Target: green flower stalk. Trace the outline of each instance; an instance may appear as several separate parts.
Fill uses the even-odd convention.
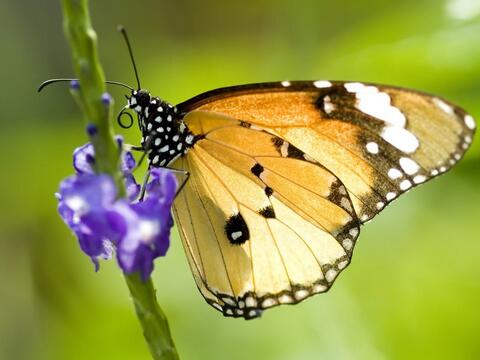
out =
[[[96,173],[109,175],[115,182],[119,197],[126,197],[126,192],[120,167],[120,153],[118,148],[119,142],[115,140],[111,118],[112,113],[113,101],[106,91],[104,74],[98,58],[96,34],[91,25],[87,0],[62,0],[64,17],[64,31],[71,47],[74,69],[80,83],[72,87],[72,93],[84,113],[87,124],[87,131],[94,148],[95,156],[94,169]],[[138,272],[125,276],[128,287],[133,300],[137,316],[143,329],[143,333],[149,347],[153,360],[170,360],[179,358],[171,336],[167,320],[163,312],[157,303],[155,291],[150,277],[144,280]]]

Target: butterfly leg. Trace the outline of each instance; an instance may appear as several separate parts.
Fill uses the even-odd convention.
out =
[[[161,168],[166,169],[176,174],[180,174],[184,176],[186,176],[185,177],[178,188],[175,194],[175,198],[176,198],[187,182],[190,176],[190,172],[189,172],[185,170],[177,169],[167,167],[163,167]],[[145,175],[145,176],[143,181],[139,199],[139,201],[142,201],[145,195],[146,187],[150,174],[150,170],[149,169]]]
[[[176,198],[177,196],[183,188],[189,179],[191,173],[185,170],[177,169],[166,167],[164,168],[167,169],[175,173],[180,174],[185,176],[185,177],[178,188],[176,192],[175,197]]]
[[[133,170],[134,171],[140,167],[148,153],[148,151],[145,151],[145,148],[141,146],[125,145],[125,149],[128,151],[135,151],[142,152],[142,154],[140,158],[137,163],[137,164]],[[147,147],[146,147],[148,150],[149,143],[146,143]]]

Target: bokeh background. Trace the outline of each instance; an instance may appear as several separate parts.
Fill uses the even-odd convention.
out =
[[[329,292],[296,305],[267,310],[261,320],[251,321],[224,318],[205,303],[195,286],[175,229],[169,255],[157,262],[154,278],[160,302],[167,314],[182,359],[480,359],[480,231],[480,146],[478,138],[464,160],[450,173],[402,197],[363,229],[352,263]],[[211,88],[244,83],[290,79],[328,79],[368,81],[399,85],[442,95],[480,117],[480,2],[476,0],[355,0],[257,1],[186,0],[91,1],[94,25],[98,33],[101,57],[108,78],[135,84],[125,45],[115,28],[120,22],[129,29],[144,86],[174,104]],[[57,215],[54,196],[59,180],[71,173],[71,149],[85,142],[80,113],[64,85],[52,86],[39,95],[35,89],[44,79],[72,75],[70,56],[63,34],[60,4],[56,1],[0,0],[1,76],[0,154],[2,164],[0,186],[0,359],[150,359],[123,280],[114,261],[103,263],[98,274]],[[138,144],[139,136],[134,130],[123,132],[129,141]],[[121,89],[111,88],[120,108],[124,101]]]

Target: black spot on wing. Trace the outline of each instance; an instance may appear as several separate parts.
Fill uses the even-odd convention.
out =
[[[280,153],[280,149],[284,142],[284,140],[276,136],[272,137],[272,142],[273,144]]]
[[[273,189],[268,186],[266,186],[264,190],[266,195],[268,196],[266,197],[270,197],[273,193]]]
[[[264,217],[265,218],[275,218],[275,213],[273,207],[270,205],[258,211],[258,213]]]
[[[349,93],[343,85],[336,85],[328,88],[322,89],[319,93],[318,97],[314,101],[314,105],[322,114],[324,116],[328,118],[333,113],[338,110],[355,109],[356,97],[355,93]]]
[[[294,158],[296,159],[305,160],[305,156],[304,152],[282,139],[278,137],[274,136],[273,138],[272,136],[272,142],[276,149],[282,157]]]
[[[225,232],[230,243],[236,245],[240,245],[246,242],[249,238],[249,230],[247,225],[242,215],[239,213],[234,215],[233,215],[226,221],[225,228]]]
[[[342,208],[346,211],[351,215],[353,215],[354,210],[353,210],[349,196],[345,187],[341,182],[337,180],[331,184],[330,189],[330,193],[327,199],[331,202]]]
[[[303,160],[305,160],[304,152],[293,146],[294,145],[289,144],[287,151],[287,157],[292,158]]]
[[[256,163],[251,169],[251,171],[255,176],[260,177],[260,175],[264,170],[263,166],[262,166],[258,163]]]
[[[318,93],[318,97],[313,101],[313,105],[321,114],[325,118],[337,119],[354,124],[361,127],[367,127],[374,132],[380,132],[384,126],[384,122],[374,117],[359,110],[357,106],[357,97],[355,92],[349,92],[342,83],[337,85],[323,89]]]

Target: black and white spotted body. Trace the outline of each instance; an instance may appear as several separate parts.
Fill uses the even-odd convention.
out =
[[[132,109],[138,114],[139,120],[139,126],[142,133],[141,147],[148,152],[149,165],[156,167],[165,167],[172,163],[179,157],[185,155],[195,142],[195,137],[189,130],[175,107],[157,97],[152,97],[148,91],[144,90],[132,91],[131,97],[127,97],[128,101],[128,107]]]

